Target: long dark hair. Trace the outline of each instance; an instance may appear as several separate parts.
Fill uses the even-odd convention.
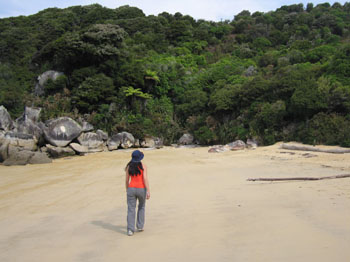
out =
[[[135,162],[131,161],[127,164],[126,169],[128,169],[128,171],[129,175],[134,176],[140,175],[141,173],[141,169],[143,172],[143,166],[141,162]]]

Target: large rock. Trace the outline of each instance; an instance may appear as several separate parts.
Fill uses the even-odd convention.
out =
[[[155,146],[155,142],[153,138],[154,137],[146,136],[141,142],[141,144],[140,142],[141,147],[148,148],[154,148]]]
[[[121,144],[120,144],[122,148],[126,149],[132,147],[134,145],[135,141],[135,140],[134,136],[130,133],[126,132],[119,133],[123,136],[122,137]]]
[[[48,156],[46,153],[39,152],[35,152],[14,147],[8,150],[10,151],[9,152],[8,156],[3,163],[6,166],[18,165],[35,164],[51,163],[52,161]]]
[[[5,107],[1,105],[0,108],[0,130],[8,131],[12,129],[14,126],[13,122],[10,115]]]
[[[140,140],[135,138],[134,147],[138,147],[137,148],[141,146]]]
[[[163,146],[163,140],[160,138],[156,137],[146,136],[141,142],[141,146],[147,148],[162,148]]]
[[[71,156],[75,155],[75,151],[72,148],[68,147],[56,147],[49,144],[47,144],[46,147],[45,151],[47,151],[49,155],[53,158],[59,158],[64,157]]]
[[[231,149],[226,145],[225,146],[221,145],[217,145],[210,147],[208,150],[209,153],[220,153],[225,152]]]
[[[28,164],[28,163],[34,154],[34,152],[26,150],[21,150],[23,151],[18,151],[10,155],[3,163],[5,166],[20,165],[24,165]]]
[[[47,81],[50,79],[54,81],[60,76],[64,74],[61,72],[50,70],[49,70],[40,75],[37,79],[38,81],[35,87],[34,92],[35,95],[40,96],[45,94],[45,89],[44,87]]]
[[[164,146],[163,139],[158,137],[154,137],[155,145],[156,148],[159,149],[163,147]]]
[[[237,140],[233,142],[226,145],[229,149],[234,151],[237,150],[242,150],[246,148],[246,143],[245,145],[244,141],[240,140]]]
[[[105,150],[104,149],[103,143],[101,146],[94,148],[90,148],[77,143],[70,143],[69,146],[76,152],[80,154],[89,153],[101,152]]]
[[[28,163],[31,164],[40,164],[51,163],[52,161],[51,157],[50,159],[49,157],[46,153],[42,152],[34,152],[34,155],[29,159]]]
[[[33,135],[28,134],[20,133],[9,131],[10,132],[6,132],[4,139],[9,141],[9,147],[16,147],[22,150],[26,150],[33,151],[37,150],[37,142],[38,142],[37,138]]]
[[[98,129],[96,132],[96,133],[100,138],[101,139],[104,141],[107,141],[108,139],[108,134],[102,130]]]
[[[16,125],[15,132],[25,134],[31,135],[35,136],[38,141],[43,141],[43,129],[35,122],[31,119],[23,116],[16,120]]]
[[[1,162],[5,161],[8,157],[8,147],[10,142],[9,140],[5,138],[5,132],[1,131],[0,132],[0,162]]]
[[[87,133],[82,133],[77,139],[80,144],[90,149],[102,148],[103,150],[103,144],[104,142],[101,137],[97,133],[89,132]]]
[[[247,139],[247,140],[246,144],[247,148],[256,149],[258,146],[258,142],[254,139]]]
[[[94,129],[93,125],[85,121],[83,121],[82,124],[82,131],[85,132],[89,132],[94,130]]]
[[[107,144],[108,150],[112,151],[113,150],[117,150],[119,147],[121,143],[121,136],[119,134],[115,134],[113,135],[107,140]]]
[[[127,132],[120,132],[122,133],[115,134],[110,137],[107,142],[108,149],[111,150],[115,150],[119,148],[120,147],[125,148],[123,149],[129,148],[133,146],[135,142],[135,139],[132,134],[131,134]]]
[[[35,123],[39,121],[40,115],[42,109],[41,108],[29,107],[26,106],[23,114],[23,118],[28,119],[29,119]]]
[[[52,145],[55,146],[59,147],[63,147],[67,146],[67,145],[81,134],[82,130],[81,126],[75,121],[72,119],[68,117],[62,117],[48,122],[48,126],[44,130],[45,139]]]
[[[188,145],[193,144],[194,138],[191,134],[187,133],[186,133],[178,140],[178,144],[183,145]]]

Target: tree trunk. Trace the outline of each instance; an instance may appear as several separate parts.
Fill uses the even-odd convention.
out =
[[[248,181],[290,181],[295,180],[308,181],[321,180],[330,179],[345,178],[350,177],[350,174],[342,174],[344,175],[340,175],[321,177],[298,177],[280,178],[250,178],[246,180]]]
[[[350,153],[350,149],[343,148],[325,149],[318,148],[313,146],[303,145],[298,145],[282,144],[281,147],[283,149],[292,150],[309,151],[316,152],[333,153],[337,154]]]

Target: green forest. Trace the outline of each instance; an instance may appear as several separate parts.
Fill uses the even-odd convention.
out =
[[[197,20],[188,15],[163,13],[147,16],[139,8],[127,6],[111,9],[99,5],[75,6],[63,9],[50,8],[33,15],[0,19],[0,105],[5,106],[14,119],[22,114],[24,106],[42,107],[41,121],[61,116],[68,116],[74,119],[85,117],[96,128],[112,133],[127,131],[139,139],[147,135],[163,138],[165,144],[173,143],[185,132],[191,133],[199,143],[204,145],[229,143],[235,140],[253,138],[264,146],[280,141],[299,141],[305,143],[350,146],[350,3],[331,5],[327,3],[316,5],[309,3],[284,6],[268,13],[243,11],[236,15],[232,14],[233,19],[219,22]],[[39,75],[48,70],[54,70],[65,73],[54,81],[47,81],[43,96],[35,95],[33,91]]]

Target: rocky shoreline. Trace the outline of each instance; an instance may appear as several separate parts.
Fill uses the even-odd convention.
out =
[[[21,117],[13,121],[5,106],[0,106],[0,163],[6,166],[17,165],[51,163],[53,159],[62,157],[122,149],[135,148],[159,148],[163,147],[163,140],[157,137],[147,136],[141,139],[136,139],[131,133],[125,132],[121,132],[109,135],[102,130],[98,130],[94,131],[94,127],[89,123],[83,120],[76,121],[68,117],[61,117],[49,120],[44,123],[39,121],[40,117],[41,108],[26,107]],[[229,150],[239,150],[247,147],[256,149],[257,143],[249,139],[246,144],[241,139],[226,145],[217,145],[209,148],[209,153],[216,152],[223,152]],[[194,137],[190,134],[184,134],[177,142],[176,146],[195,146]]]

